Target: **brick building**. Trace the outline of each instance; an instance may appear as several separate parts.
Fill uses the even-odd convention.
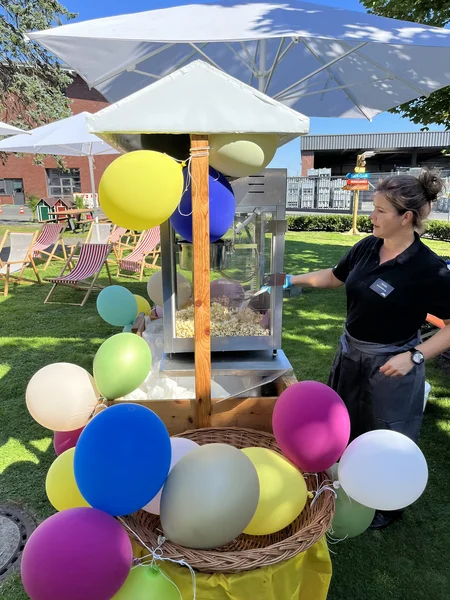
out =
[[[88,161],[87,157],[65,157],[65,163],[70,172],[60,171],[52,157],[45,158],[44,166],[33,165],[33,155],[24,155],[24,158],[19,158],[14,155],[10,155],[5,165],[0,162],[0,203],[7,204],[13,203],[20,205],[25,203],[25,193],[34,194],[41,198],[55,196],[72,196],[73,192],[91,193],[91,188],[89,174]],[[84,111],[95,113],[109,104],[102,95],[95,90],[90,90],[84,81],[75,74],[72,83],[67,90],[67,95],[72,101],[71,109],[74,115]],[[113,155],[107,156],[95,156],[95,181],[97,187],[104,169],[117,157]]]

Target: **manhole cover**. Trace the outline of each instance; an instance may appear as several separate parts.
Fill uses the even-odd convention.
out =
[[[5,578],[9,571],[20,564],[20,558],[27,540],[36,526],[34,520],[22,510],[11,506],[0,506],[0,581]]]

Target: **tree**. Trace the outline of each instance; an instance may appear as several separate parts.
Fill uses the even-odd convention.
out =
[[[71,80],[70,74],[62,66],[58,60],[37,43],[26,40],[25,35],[28,31],[46,29],[76,17],[56,0],[0,0],[0,119],[22,127],[33,127],[59,119],[70,115],[70,101],[64,93]]]
[[[370,13],[393,18],[427,24],[433,26],[442,27],[450,22],[450,0],[361,0]],[[431,94],[428,98],[422,97],[399,106],[390,112],[400,114],[418,124],[429,125],[434,123],[443,125],[450,129],[450,87],[446,87]]]

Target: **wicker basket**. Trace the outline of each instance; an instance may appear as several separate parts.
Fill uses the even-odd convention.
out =
[[[330,526],[334,512],[334,495],[328,491],[320,494],[312,507],[310,501],[297,519],[288,527],[274,534],[262,536],[252,536],[243,534],[225,546],[212,550],[198,550],[188,548],[166,541],[162,548],[163,556],[177,561],[184,560],[198,571],[210,573],[218,572],[233,573],[269,566],[288,559],[308,549],[322,537]],[[281,453],[272,434],[258,431],[231,427],[229,428],[207,428],[188,431],[178,436],[191,439],[201,445],[211,443],[225,443],[240,449],[254,446],[268,448]],[[158,538],[162,533],[159,516],[140,511],[123,519],[127,524],[149,548],[157,548]],[[312,491],[326,479],[326,475],[322,473],[317,475],[307,475],[307,488]]]

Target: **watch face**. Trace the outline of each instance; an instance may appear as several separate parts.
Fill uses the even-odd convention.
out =
[[[422,364],[423,361],[424,363],[424,358],[422,353],[418,351],[417,351],[412,355],[412,359],[415,364]]]

